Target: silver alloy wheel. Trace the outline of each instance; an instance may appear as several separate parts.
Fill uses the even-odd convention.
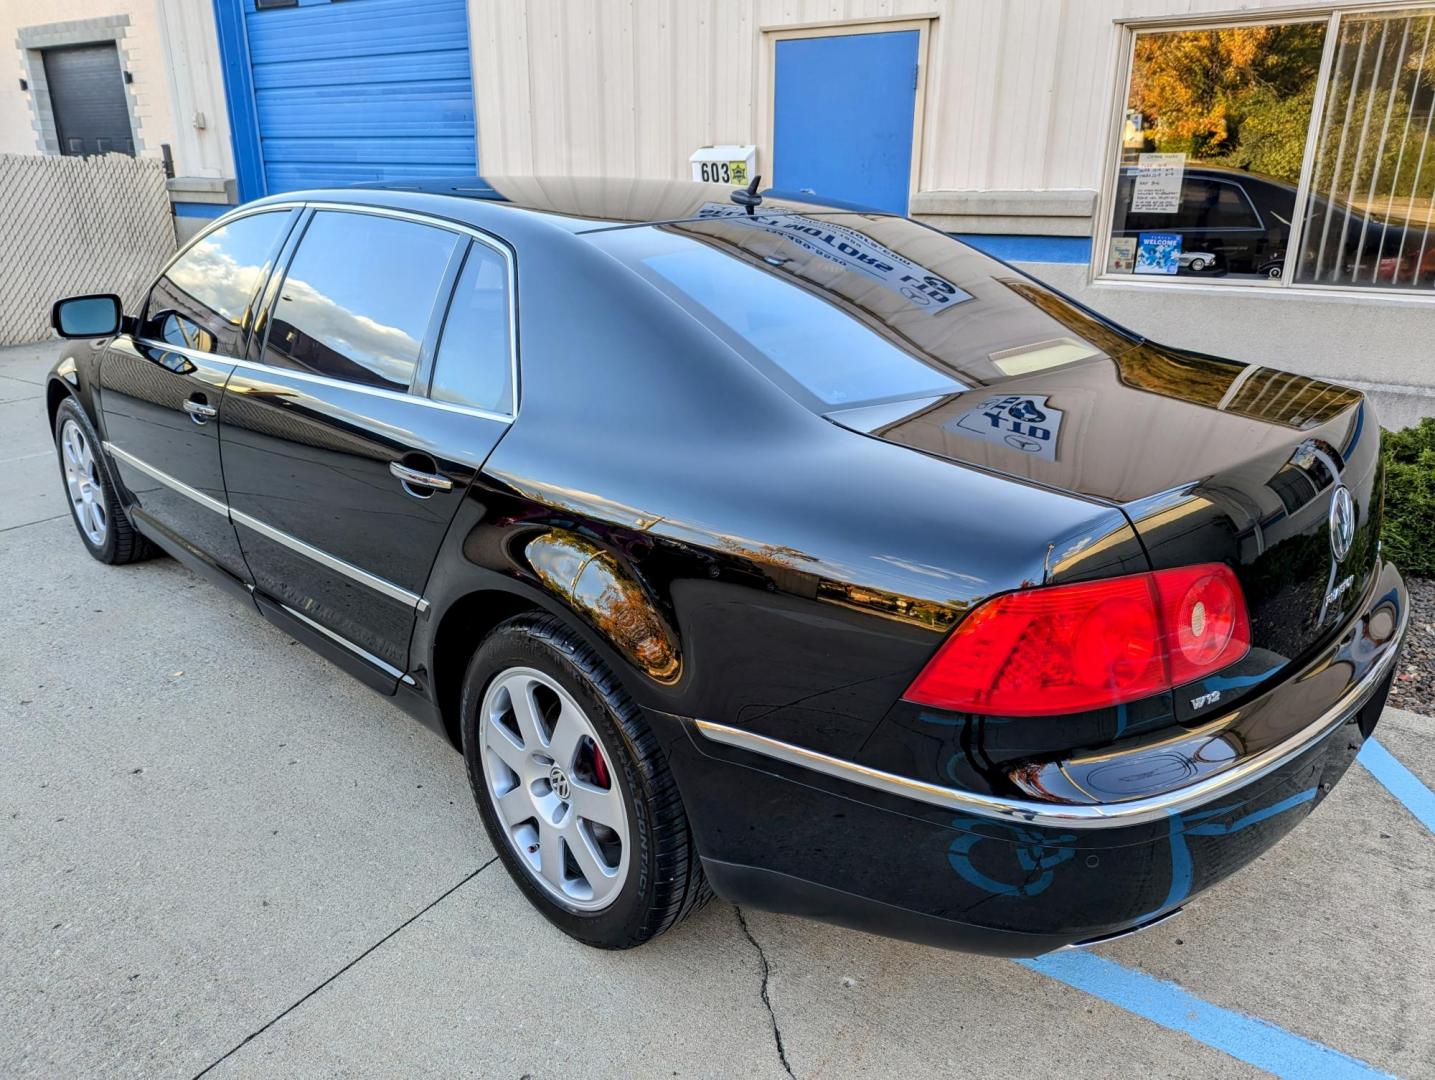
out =
[[[103,484],[95,455],[82,429],[73,419],[66,419],[62,426],[60,438],[61,458],[68,493],[76,519],[85,535],[95,547],[101,547],[105,541],[107,530],[107,515]]]
[[[480,708],[480,758],[487,795],[506,836],[533,881],[565,906],[588,912],[604,909],[616,899],[628,873],[630,849],[627,808],[612,766],[605,758],[592,721],[566,690],[546,674],[530,667],[504,669],[489,685]]]

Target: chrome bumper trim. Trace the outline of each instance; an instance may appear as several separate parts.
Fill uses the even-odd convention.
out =
[[[1159,821],[1195,808],[1233,789],[1257,780],[1281,768],[1332,733],[1372,697],[1396,660],[1409,617],[1408,602],[1402,609],[1391,646],[1364,677],[1312,723],[1278,743],[1205,780],[1161,794],[1123,802],[1096,804],[1057,804],[984,795],[904,777],[732,727],[703,720],[694,721],[704,738],[879,791],[980,817],[1070,829],[1093,829],[1136,825]]]

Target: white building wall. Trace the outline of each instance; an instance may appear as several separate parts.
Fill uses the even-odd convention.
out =
[[[1108,154],[1118,78],[1124,77],[1122,19],[1176,20],[1240,13],[1326,13],[1336,5],[1318,0],[583,0],[470,0],[481,168],[489,174],[687,177],[692,150],[713,143],[757,144],[758,171],[770,177],[773,34],[817,26],[914,19],[926,27],[926,60],[919,93],[921,128],[911,212],[951,231],[1088,236]],[[1312,294],[1296,289],[1265,293],[1175,290],[1094,281],[1086,264],[1030,264],[1032,272],[1155,339],[1300,372],[1385,388],[1380,404],[1400,423],[1435,409],[1435,317],[1428,301]]]
[[[25,154],[55,152],[46,145],[44,109],[36,94],[37,51],[25,47],[42,28],[51,28],[69,44],[114,40],[119,51],[121,66],[133,79],[126,87],[138,156],[159,158],[162,144],[171,145],[177,175],[218,178],[234,176],[212,4],[207,0],[3,0],[0,4],[0,152]],[[202,131],[194,127],[194,114],[203,112],[206,126]],[[18,89],[21,78],[31,83],[28,91]]]
[[[760,170],[770,174],[772,32],[823,25],[909,19],[928,24],[918,193],[1067,191],[1094,192],[1100,182],[1119,59],[1117,20],[1240,11],[1321,8],[1307,0],[638,0],[573,3],[562,0],[470,0],[481,162],[485,172],[686,177],[689,152],[710,143],[757,143]]]
[[[169,98],[174,112],[173,147],[177,176],[231,179],[234,175],[233,153],[219,53],[213,4],[207,0],[153,0],[163,40]]]

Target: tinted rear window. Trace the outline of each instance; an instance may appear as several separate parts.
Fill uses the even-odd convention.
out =
[[[774,213],[747,218],[717,212],[700,220],[593,233],[587,238],[652,284],[790,393],[823,413],[886,402],[948,395],[1020,375],[1127,350],[1136,343],[1131,336],[970,247],[902,218],[845,213],[822,216]]]
[[[884,400],[955,393],[965,388],[957,379],[922,362],[849,314],[803,288],[687,236],[650,228],[604,233],[604,244],[652,283],[690,309],[778,381],[806,392],[824,405],[841,407]]]

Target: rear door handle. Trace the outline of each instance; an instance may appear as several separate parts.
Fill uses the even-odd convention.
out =
[[[390,462],[389,471],[407,487],[425,489],[432,491],[449,492],[453,486],[452,481],[441,475],[419,471],[408,467],[398,462]]]
[[[203,424],[217,416],[217,408],[209,405],[203,401],[191,399],[184,402],[183,407],[196,424]]]

